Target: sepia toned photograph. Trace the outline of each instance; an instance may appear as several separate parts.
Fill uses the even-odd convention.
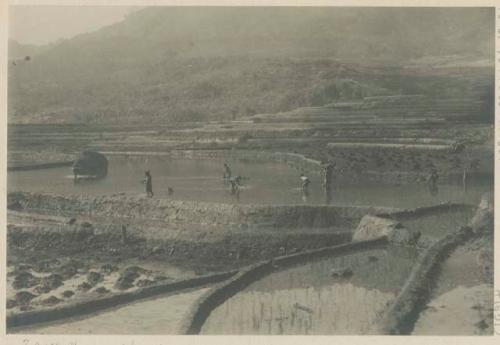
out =
[[[8,9],[7,82],[7,159],[5,303],[7,335],[397,335],[494,336],[495,7],[107,6],[9,5]]]

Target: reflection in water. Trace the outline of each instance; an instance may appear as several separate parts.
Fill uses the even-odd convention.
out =
[[[333,258],[325,259],[276,272],[252,284],[242,292],[235,295],[213,311],[201,331],[207,334],[368,334],[388,303],[396,296],[410,272],[417,255],[414,250],[407,248],[390,248],[386,250],[380,249]],[[354,275],[344,278],[336,272],[352,271]]]
[[[221,158],[199,159],[173,159],[168,157],[112,156],[109,160],[108,176],[104,179],[73,184],[71,168],[59,168],[30,171],[8,172],[8,191],[25,190],[36,192],[50,192],[66,194],[109,195],[119,193],[128,193],[145,196],[144,186],[141,182],[145,171],[149,170],[154,177],[155,198],[173,198],[181,200],[190,200],[233,203],[237,200],[231,192],[230,185],[224,183],[221,172],[225,160]],[[418,185],[387,185],[360,180],[355,184],[333,184],[329,198],[332,204],[355,205],[371,205],[409,208],[449,201],[477,204],[484,192],[491,191],[491,183],[470,183],[465,194],[461,185],[440,185],[438,195],[432,196],[425,187]],[[297,180],[297,171],[284,164],[271,162],[255,163],[235,160],[229,162],[233,176],[241,175],[243,179],[238,202],[246,203],[283,204],[304,203],[321,204],[325,203],[325,193],[322,183],[322,176],[316,175],[307,176],[311,181],[304,201],[302,189]],[[175,190],[174,194],[169,194],[169,190]]]

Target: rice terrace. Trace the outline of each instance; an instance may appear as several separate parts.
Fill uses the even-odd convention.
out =
[[[11,6],[9,16],[7,215],[7,332],[18,334],[411,335],[493,335],[494,30],[495,8],[243,7],[103,7]],[[21,22],[27,18],[43,18],[59,23],[60,35],[25,33]],[[76,33],[64,18],[80,17],[90,25]],[[92,27],[90,9],[110,20]]]

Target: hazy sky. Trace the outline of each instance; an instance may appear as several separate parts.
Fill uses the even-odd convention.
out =
[[[9,38],[25,44],[44,44],[52,42],[62,38],[67,38],[72,37],[78,34],[96,30],[104,26],[120,21],[129,13],[138,9],[138,7],[114,6],[9,6]]]

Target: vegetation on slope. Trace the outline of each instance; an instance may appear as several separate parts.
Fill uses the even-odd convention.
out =
[[[239,118],[258,113],[269,113],[289,110],[300,106],[325,104],[337,100],[357,99],[366,96],[392,94],[427,93],[433,95],[461,97],[468,90],[484,96],[492,85],[492,69],[429,78],[400,72],[399,66],[435,55],[438,61],[453,55],[469,61],[493,61],[494,11],[486,9],[439,9],[251,8],[171,8],[148,8],[133,13],[122,22],[48,46],[24,50],[12,42],[10,53],[33,52],[33,58],[27,63],[9,66],[9,121],[14,122],[77,122],[81,123],[152,122],[165,123]]]

